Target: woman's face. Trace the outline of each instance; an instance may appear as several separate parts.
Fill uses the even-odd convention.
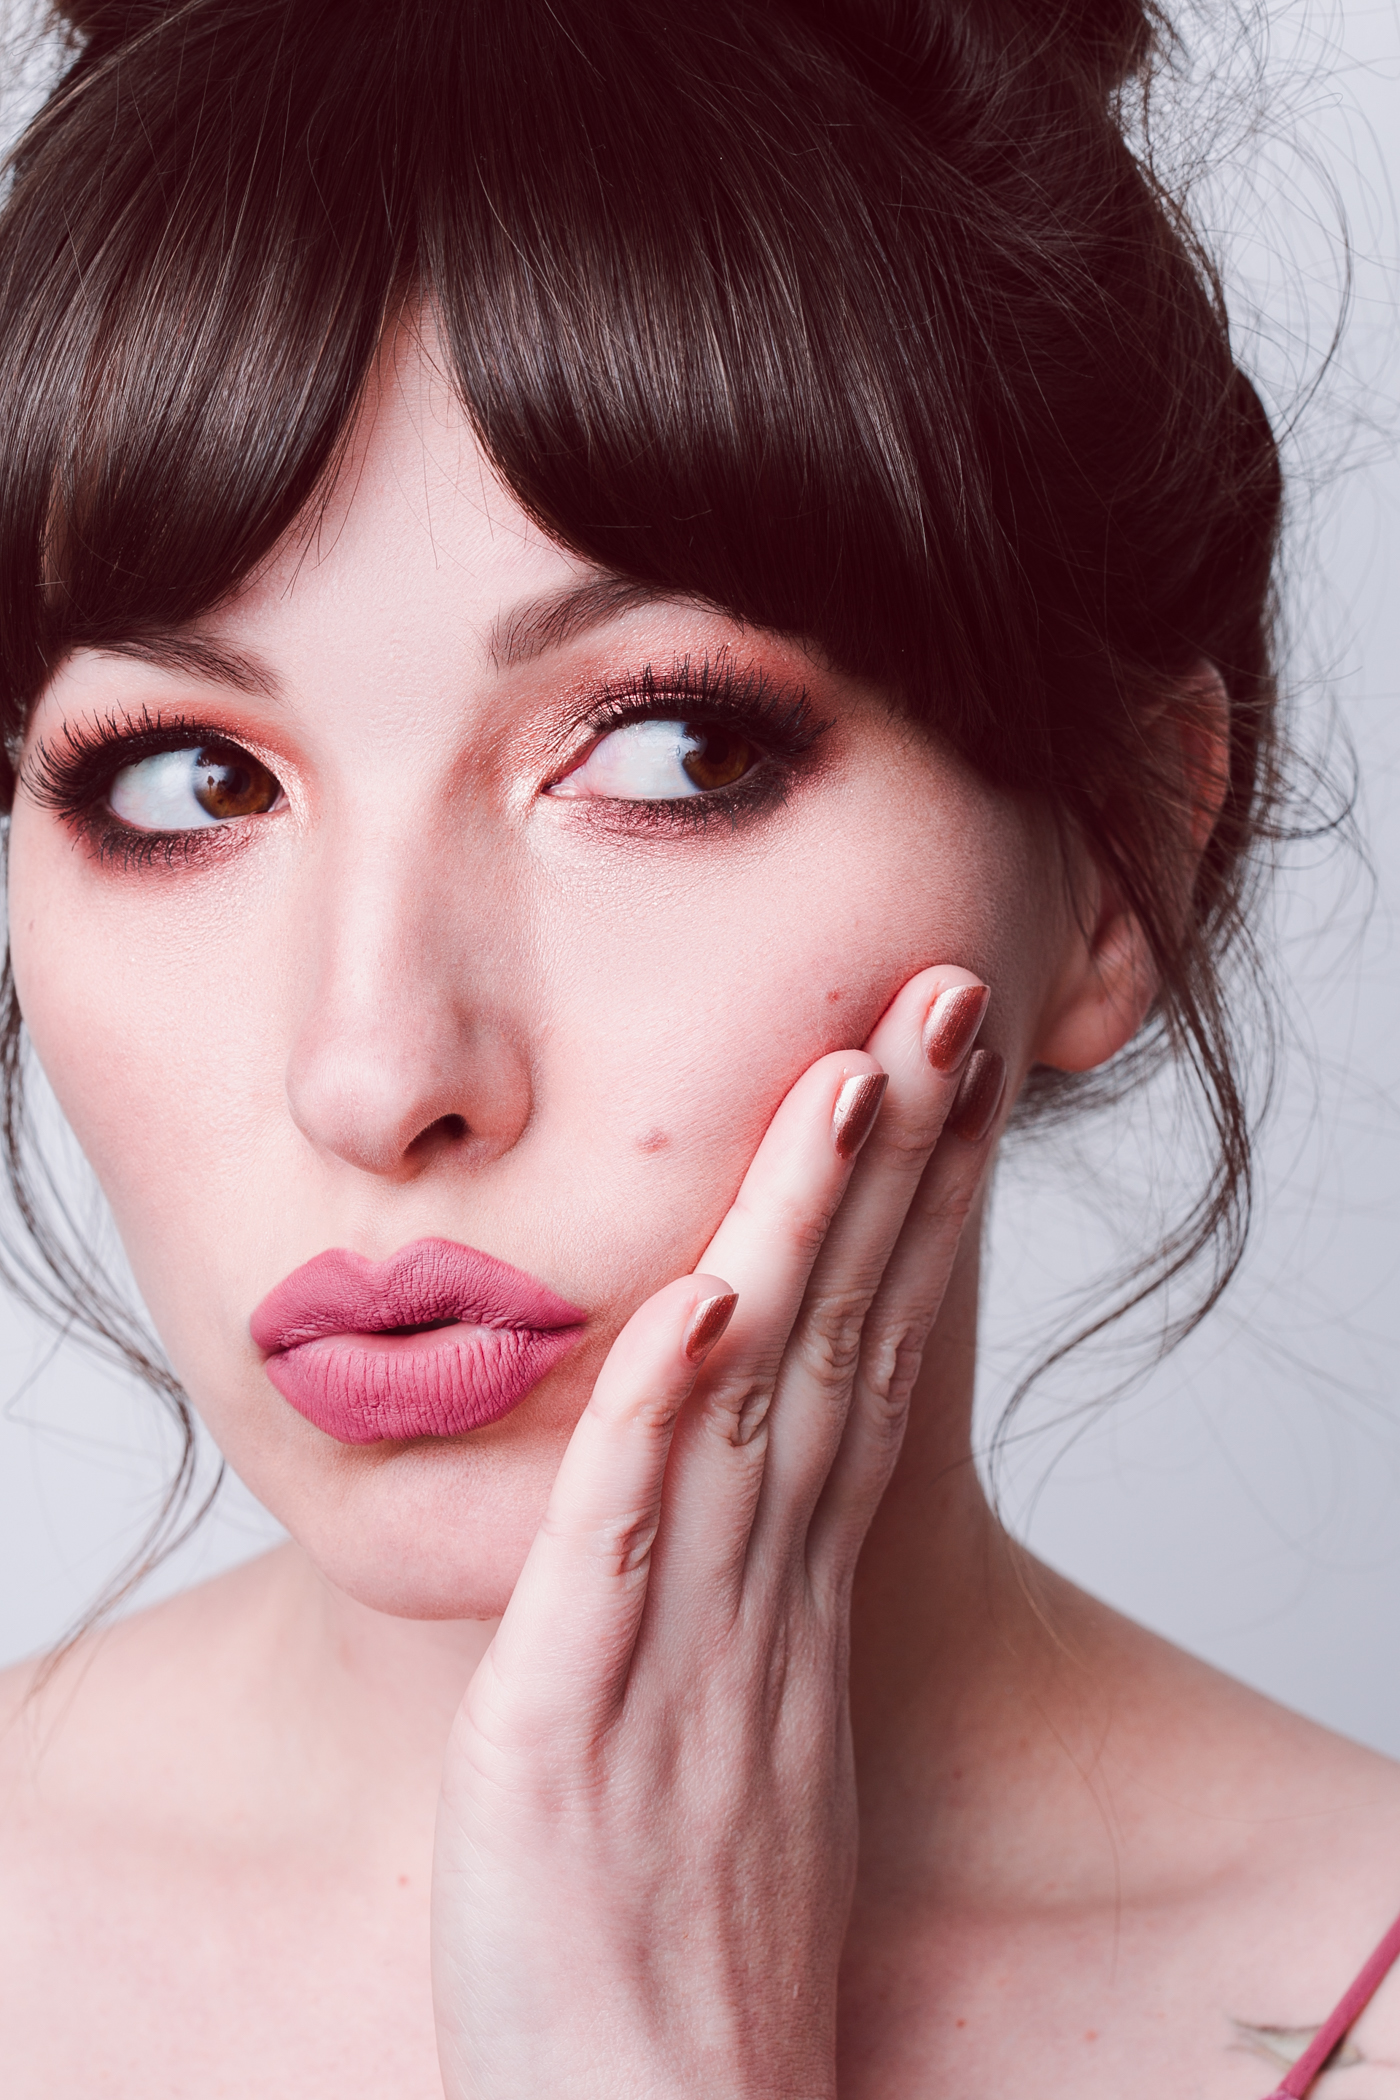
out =
[[[36,707],[11,834],[11,941],[23,1009],[44,1068],[110,1199],[137,1278],[174,1365],[229,1461],[336,1582],[369,1604],[414,1616],[493,1615],[508,1596],[571,1427],[611,1338],[647,1293],[695,1265],[786,1088],[821,1053],[861,1043],[901,983],[931,963],[965,964],[994,986],[986,1034],[1018,1074],[1035,1054],[1067,936],[1036,827],[862,688],[783,640],[686,603],[629,596],[544,537],[492,478],[444,381],[414,353],[384,371],[328,514],[221,610],[137,653],[85,649],[64,664]],[[587,1314],[583,1336],[503,1418],[460,1435],[350,1443],[312,1424],[273,1386],[248,1321],[273,1285],[328,1248],[381,1260],[423,1238],[462,1242],[525,1270]],[[222,742],[252,753],[279,785],[222,754],[198,800],[190,748]],[[154,725],[184,759],[128,742]],[[712,719],[703,733],[642,726]]]

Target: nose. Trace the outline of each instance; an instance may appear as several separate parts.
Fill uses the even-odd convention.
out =
[[[465,889],[459,868],[451,899],[436,898],[409,843],[386,842],[383,851],[358,853],[353,866],[321,867],[304,894],[301,939],[293,945],[302,960],[286,1074],[286,1094],[293,1121],[318,1152],[378,1177],[411,1181],[446,1154],[487,1160],[514,1145],[529,1119],[532,1097],[526,1035],[511,999],[522,989],[507,905],[499,882],[475,893],[483,907],[469,916],[459,905]]]

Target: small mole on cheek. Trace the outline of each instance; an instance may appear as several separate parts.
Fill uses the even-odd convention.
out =
[[[670,1134],[659,1128],[655,1128],[639,1137],[636,1141],[638,1150],[649,1155],[665,1150],[671,1143]]]

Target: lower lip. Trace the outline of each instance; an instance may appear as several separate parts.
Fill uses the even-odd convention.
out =
[[[456,1323],[416,1334],[346,1333],[319,1337],[271,1356],[265,1365],[269,1379],[290,1405],[320,1430],[347,1445],[455,1436],[489,1425],[511,1412],[579,1338],[581,1329],[545,1330],[502,1328]]]

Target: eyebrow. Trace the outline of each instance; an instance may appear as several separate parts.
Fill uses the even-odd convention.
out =
[[[497,668],[505,668],[534,660],[633,608],[670,599],[675,594],[613,576],[601,576],[530,600],[497,617],[490,632],[489,655]]]
[[[531,599],[496,617],[490,629],[489,656],[499,669],[529,662],[634,608],[667,600],[675,594],[619,577],[603,575]],[[93,654],[129,658],[209,683],[227,685],[256,697],[277,697],[281,688],[272,670],[252,654],[187,632],[157,631],[94,645]]]
[[[93,654],[129,658],[213,684],[223,684],[255,697],[276,698],[281,688],[272,670],[254,655],[192,634],[175,631],[147,632],[139,636],[107,641],[94,645]]]

